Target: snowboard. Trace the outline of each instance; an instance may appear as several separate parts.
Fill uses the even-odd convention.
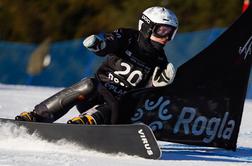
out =
[[[68,141],[73,142],[88,149],[94,150],[105,153],[121,153],[129,155],[137,156],[149,159],[159,159],[161,156],[161,152],[155,137],[153,133],[149,127],[143,124],[117,125],[77,125],[73,124],[53,123],[45,123],[31,122],[17,121],[9,119],[4,119],[0,118],[0,125],[4,123],[11,123],[17,126],[24,126],[29,134],[37,133],[42,139],[47,140],[51,142],[56,141],[63,139]]]

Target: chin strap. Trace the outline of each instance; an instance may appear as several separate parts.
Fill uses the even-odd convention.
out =
[[[152,85],[155,87],[161,87],[166,86],[172,83],[176,74],[176,73],[175,69],[172,63],[169,63],[166,68],[162,72],[159,67],[156,67],[153,73],[152,78]]]

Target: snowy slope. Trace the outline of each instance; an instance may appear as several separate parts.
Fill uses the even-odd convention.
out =
[[[192,166],[196,165],[213,166],[219,165],[223,166],[230,165],[252,165],[252,123],[249,122],[252,120],[252,101],[246,100],[241,128],[238,143],[238,150],[235,152],[226,151],[221,149],[183,145],[164,142],[159,142],[159,143],[163,150],[162,160],[148,160],[133,156],[127,156],[122,154],[112,155],[104,154],[82,148],[75,145],[69,142],[50,143],[35,136],[26,135],[24,129],[15,128],[14,126],[1,124],[0,129],[0,165],[20,165],[31,166],[35,165],[48,166],[54,165],[71,166],[86,165],[97,166],[127,166],[131,165],[136,166],[166,166],[183,165]],[[0,84],[0,117],[7,118],[12,118],[19,113],[23,111],[31,111],[35,105],[61,89],[59,88],[32,87],[24,86],[13,86]],[[70,118],[78,114],[74,107],[67,115],[57,121],[64,123]]]

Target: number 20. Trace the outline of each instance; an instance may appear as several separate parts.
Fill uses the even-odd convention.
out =
[[[127,80],[132,86],[136,86],[142,79],[143,74],[142,73],[141,71],[137,70],[135,70],[131,72],[131,68],[129,64],[122,62],[121,65],[122,66],[126,68],[125,70],[119,71],[117,71],[113,72],[117,75],[125,75],[123,76],[130,74],[127,79]],[[134,82],[133,78],[135,78],[136,76],[136,80]]]

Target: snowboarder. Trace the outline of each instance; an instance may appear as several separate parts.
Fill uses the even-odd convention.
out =
[[[64,89],[56,94],[37,105],[32,112],[24,112],[14,118],[17,120],[24,121],[49,122],[54,122],[68,112],[73,106],[77,106],[78,111],[82,114],[68,121],[69,124],[113,124],[118,123],[118,116],[119,112],[118,107],[118,103],[122,95],[129,91],[137,88],[150,87],[161,87],[171,84],[175,76],[175,70],[173,65],[167,59],[163,48],[167,42],[173,40],[176,34],[178,27],[178,21],[176,15],[170,10],[163,7],[150,7],[143,12],[139,21],[138,30],[122,28],[118,29],[111,33],[107,34],[102,37],[96,35],[92,35],[88,37],[83,41],[83,45],[89,50],[100,56],[107,56],[107,58],[100,67],[93,78],[85,78],[79,82],[69,87]]]

